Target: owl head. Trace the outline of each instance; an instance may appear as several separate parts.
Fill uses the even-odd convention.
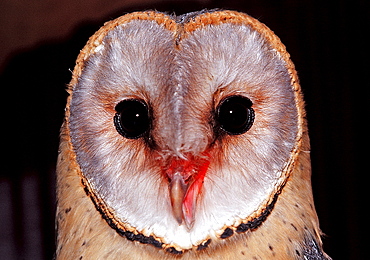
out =
[[[296,72],[285,48],[276,35],[263,24],[247,15],[231,11],[203,11],[176,17],[150,11],[128,14],[107,23],[92,36],[79,55],[70,85],[64,132],[86,193],[109,226],[128,239],[150,244],[176,253],[195,248],[204,248],[212,241],[218,241],[248,230],[255,230],[268,219],[296,166],[302,147],[302,139],[305,127],[303,102]]]

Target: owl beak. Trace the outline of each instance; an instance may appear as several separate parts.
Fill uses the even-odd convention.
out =
[[[188,189],[189,185],[187,185],[181,173],[177,172],[176,173],[175,172],[170,180],[169,186],[169,190],[172,208],[173,214],[179,225],[181,225],[183,220],[183,213],[182,206],[185,195]]]
[[[205,175],[208,169],[209,163],[209,158],[199,158],[195,159],[192,155],[186,159],[175,158],[171,159],[165,171],[169,179],[169,193],[174,217],[180,225],[185,224],[189,231],[193,226],[196,206],[197,204],[197,200],[201,192]]]

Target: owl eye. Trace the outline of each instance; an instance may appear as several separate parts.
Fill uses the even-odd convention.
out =
[[[254,111],[252,108],[252,104],[251,100],[243,96],[238,95],[234,95],[226,98],[221,101],[216,110],[216,120],[220,128],[228,134],[231,135],[239,135],[244,133],[249,130],[252,125],[254,121]]]
[[[150,119],[148,106],[143,100],[137,99],[128,99],[122,101],[116,105],[115,110],[117,111],[114,117],[114,122],[117,132],[126,138],[131,139],[136,139],[142,137],[148,130],[150,126]]]

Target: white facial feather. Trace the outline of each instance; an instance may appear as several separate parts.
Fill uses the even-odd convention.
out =
[[[82,171],[100,198],[104,200],[115,216],[123,222],[148,236],[154,235],[169,244],[174,244],[184,249],[188,249],[209,237],[213,237],[226,225],[232,225],[256,212],[280,183],[282,171],[294,147],[298,131],[297,126],[298,116],[290,76],[283,61],[277,51],[272,48],[262,36],[248,26],[230,24],[208,25],[180,40],[176,48],[174,34],[154,21],[133,20],[110,31],[89,58],[77,85],[73,86],[73,93],[71,105],[70,128],[73,146]],[[168,190],[168,182],[161,169],[159,159],[169,156],[185,157],[188,152],[198,156],[205,150],[210,150],[211,162],[205,177],[203,190],[196,209],[194,226],[189,230],[177,222],[172,213]],[[222,141],[216,139],[211,121],[215,108],[223,97],[236,94],[247,96],[252,102],[256,120],[248,132],[239,136],[225,136]],[[130,140],[123,137],[116,131],[113,121],[116,106],[121,100],[134,97],[146,100],[153,112],[153,125],[151,134],[156,146],[155,151],[140,139]]]

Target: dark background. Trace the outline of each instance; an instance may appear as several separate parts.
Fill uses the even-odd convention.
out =
[[[4,140],[2,145],[5,156],[0,174],[0,259],[52,259],[54,250],[55,172],[59,129],[62,122],[66,97],[65,87],[70,80],[76,57],[90,36],[105,22],[128,12],[150,9],[180,14],[205,8],[223,8],[245,12],[258,19],[273,30],[287,47],[298,72],[305,97],[312,148],[313,188],[316,206],[324,236],[324,250],[335,259],[365,259],[365,229],[368,219],[365,195],[368,170],[365,166],[369,147],[367,133],[369,126],[369,68],[368,64],[369,10],[365,0],[337,1],[286,0],[276,1],[238,1],[234,0],[220,1],[125,1],[65,1],[65,5],[51,1],[29,1],[22,4],[17,1],[5,0],[0,5],[0,59],[0,81],[2,100],[1,120]]]

